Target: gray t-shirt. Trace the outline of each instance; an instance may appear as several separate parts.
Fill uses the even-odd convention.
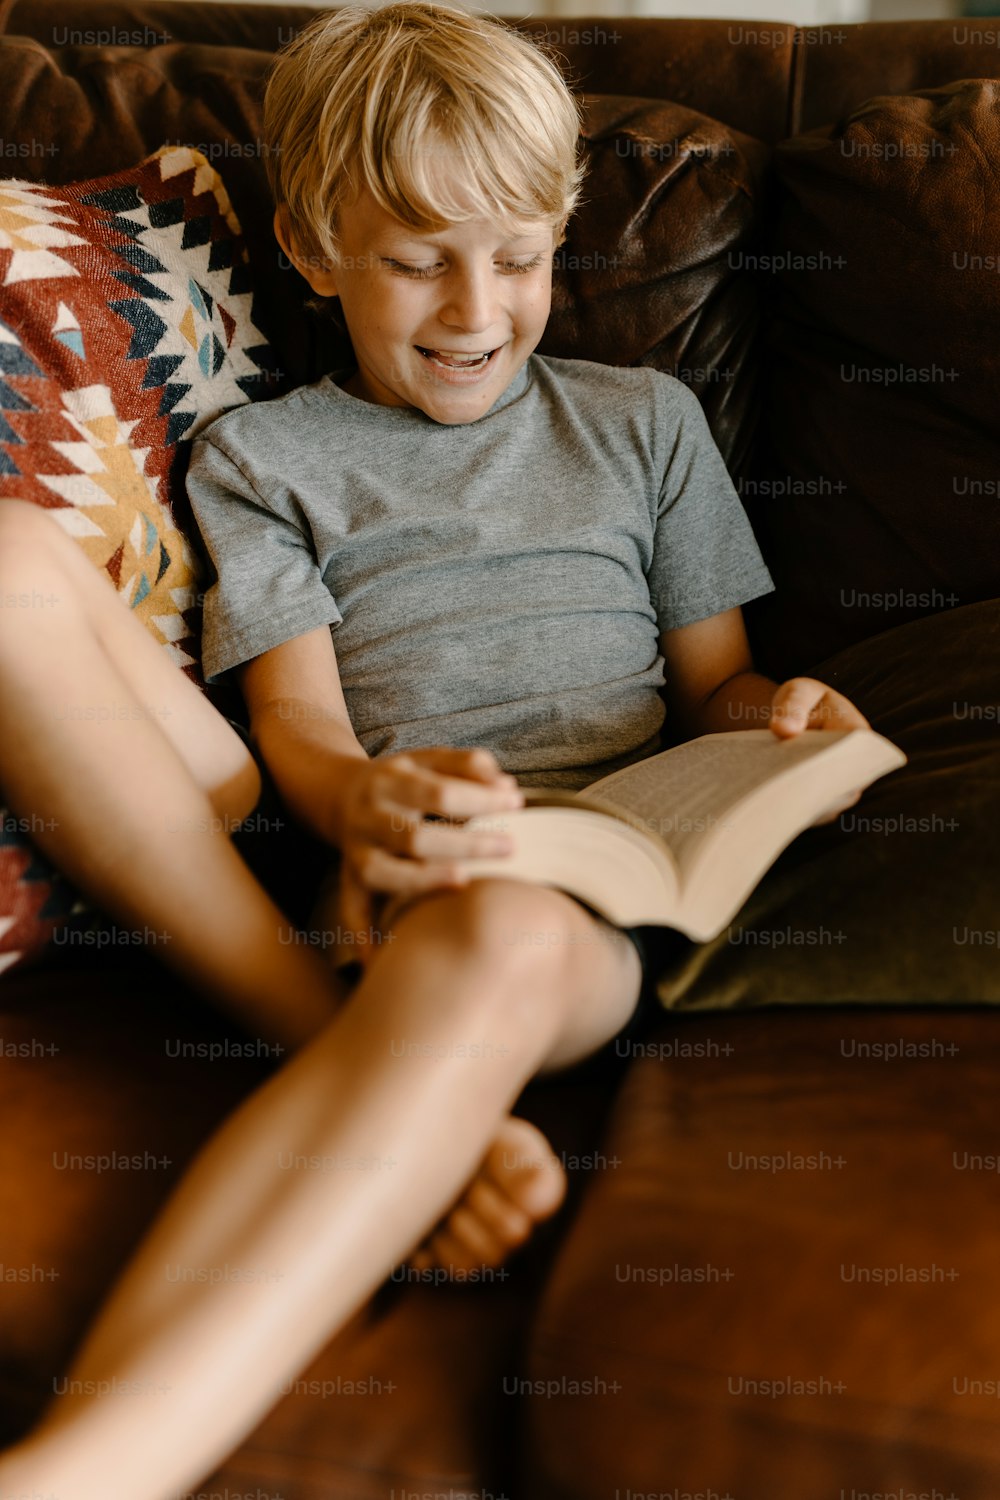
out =
[[[194,444],[187,482],[191,503],[215,572],[204,606],[203,663],[208,679],[320,625],[331,626],[346,703],[356,735],[369,756],[434,745],[489,748],[524,784],[576,787],[657,750],[664,713],[658,633],[706,618],[772,590],[771,579],[696,397],[679,380],[648,368],[621,368],[533,354],[490,410],[471,424],[441,425],[417,409],[376,405],[351,396],[335,383],[340,370],[277,400],[234,408],[210,425]]]

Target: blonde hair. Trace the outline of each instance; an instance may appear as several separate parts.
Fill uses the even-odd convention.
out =
[[[325,265],[337,259],[339,209],[365,187],[398,220],[427,233],[481,216],[515,224],[549,221],[561,231],[578,201],[585,166],[577,159],[580,118],[578,105],[552,55],[500,21],[423,0],[397,0],[376,10],[352,6],[316,18],[279,53],[264,98],[265,161],[276,204],[285,206],[297,253]],[[434,171],[449,160],[462,164],[461,174]]]

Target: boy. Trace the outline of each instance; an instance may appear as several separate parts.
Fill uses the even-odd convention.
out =
[[[855,707],[823,684],[800,678],[779,687],[754,673],[738,607],[771,584],[695,398],[669,376],[534,356],[549,310],[552,258],[580,189],[577,107],[553,64],[522,37],[494,23],[412,0],[374,12],[344,10],[319,18],[279,59],[265,106],[278,239],[319,298],[338,298],[356,362],[281,400],[227,413],[202,436],[190,462],[190,497],[217,574],[205,610],[205,672],[238,671],[258,752],[293,813],[340,854],[331,923],[371,937],[357,988],[335,1016],[335,982],[309,951],[281,942],[282,918],[224,839],[184,836],[148,874],[129,855],[150,846],[135,766],[154,776],[173,820],[198,805],[245,817],[261,785],[237,738],[152,644],[42,516],[7,513],[5,529],[33,576],[55,577],[72,608],[53,634],[46,665],[98,693],[123,682],[170,695],[170,716],[119,731],[117,771],[76,718],[59,743],[39,703],[33,724],[42,772],[0,763],[12,806],[51,805],[67,763],[86,772],[77,795],[115,829],[112,854],[96,872],[86,858],[89,813],[63,797],[50,848],[107,906],[170,932],[170,958],[249,1019],[300,1047],[204,1148],[109,1298],[70,1370],[71,1390],[113,1381],[115,1400],[66,1395],[0,1464],[0,1497],[28,1488],[70,1500],[157,1500],[199,1480],[252,1429],[302,1367],[418,1243],[418,1264],[493,1265],[560,1201],[565,1183],[555,1162],[537,1170],[546,1142],[507,1111],[531,1076],[584,1059],[612,1039],[653,991],[641,982],[642,935],[619,933],[562,892],[501,880],[467,881],[463,860],[507,847],[501,834],[466,832],[462,819],[519,805],[519,782],[577,787],[658,747],[664,678],[673,721],[688,735],[768,721],[778,735],[866,723]],[[163,1264],[267,1266],[273,1275],[236,1287],[164,1279]],[[0,697],[29,693],[37,670],[17,667],[24,639],[0,653]],[[281,1162],[333,1163],[333,1172],[286,1171]]]

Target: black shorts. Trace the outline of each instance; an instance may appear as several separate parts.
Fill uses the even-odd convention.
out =
[[[640,960],[642,975],[641,989],[637,1004],[636,1017],[641,1013],[645,1016],[652,1012],[658,1014],[662,1013],[662,1006],[658,994],[658,982],[662,968],[662,950],[667,933],[661,928],[647,926],[622,929],[625,934],[636,946]]]
[[[640,926],[620,929],[636,948],[640,960],[641,976],[640,988],[634,1009],[625,1025],[601,1047],[594,1057],[600,1059],[611,1050],[623,1056],[629,1052],[626,1044],[642,1036],[657,1017],[664,1013],[658,993],[658,981],[663,967],[666,945],[672,935],[662,927]],[[592,910],[583,902],[586,910]]]

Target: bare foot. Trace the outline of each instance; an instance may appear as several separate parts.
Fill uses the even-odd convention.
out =
[[[565,1170],[543,1134],[527,1121],[507,1116],[466,1191],[409,1260],[415,1268],[441,1267],[451,1272],[499,1266],[510,1252],[527,1241],[536,1223],[553,1215],[564,1199],[567,1184]]]

